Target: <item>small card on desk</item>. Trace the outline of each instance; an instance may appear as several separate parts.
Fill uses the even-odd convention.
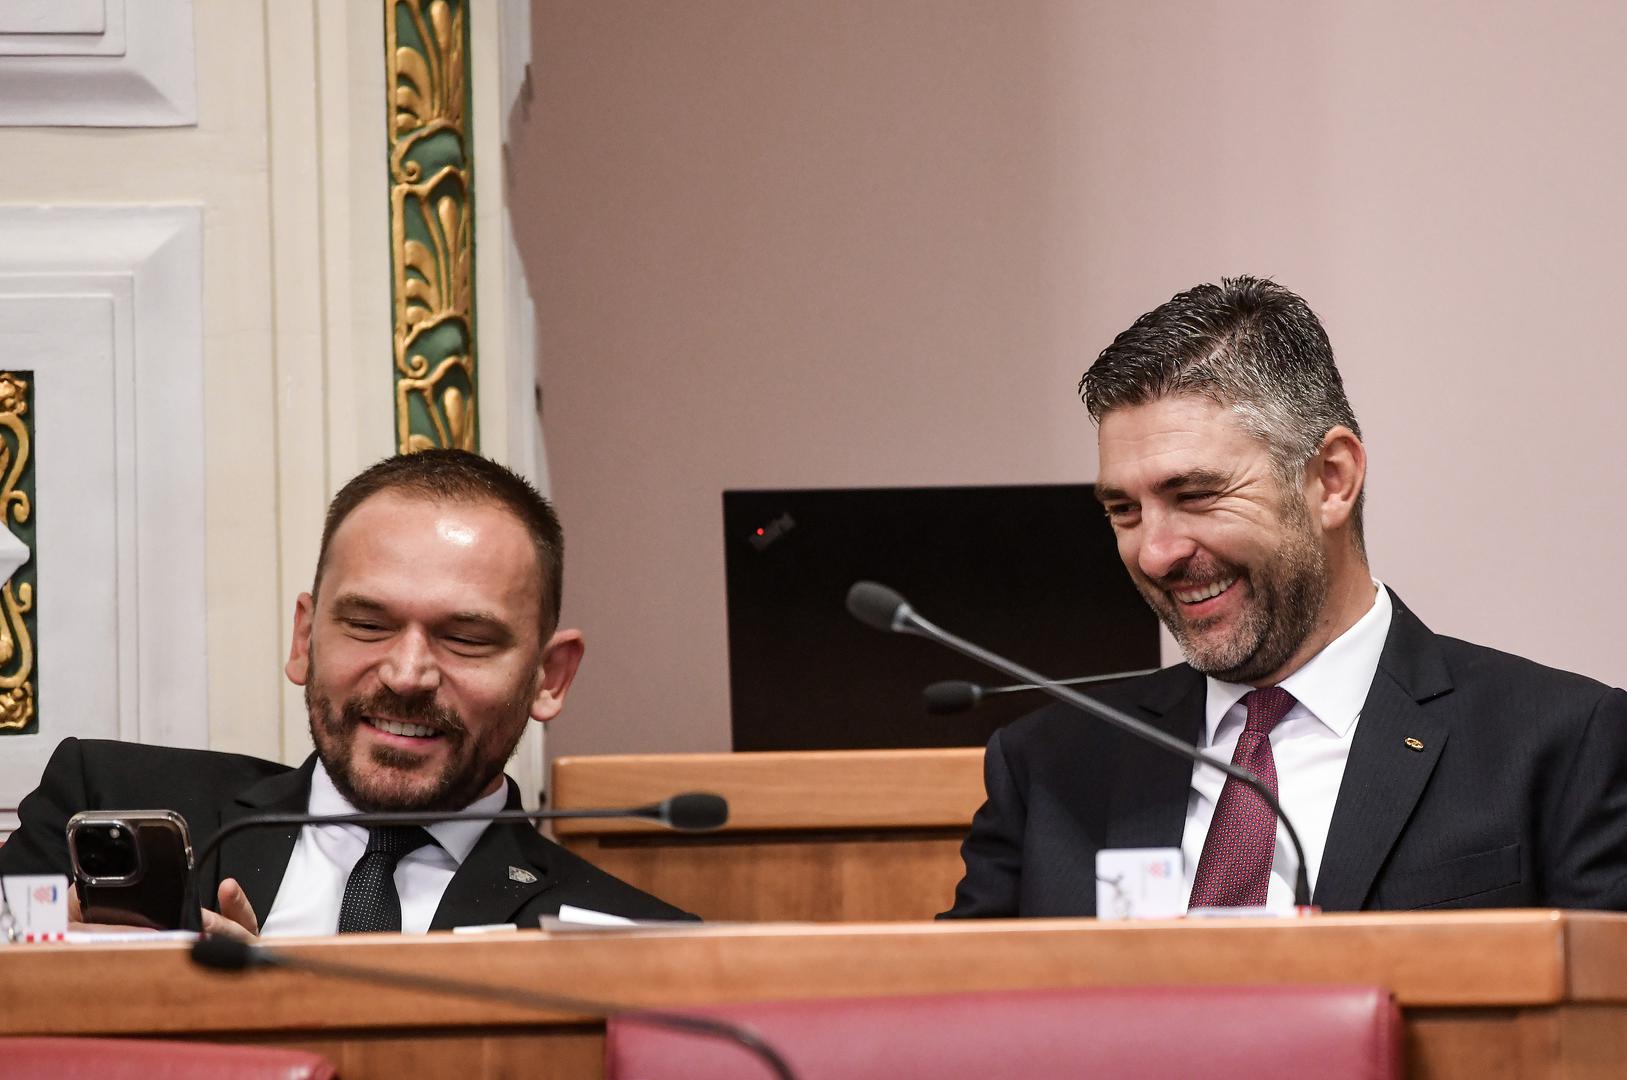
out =
[[[60,935],[66,931],[68,918],[67,898],[68,880],[65,875],[9,875],[4,878],[4,895],[15,921],[15,931],[25,940],[31,938],[37,941],[43,935]]]
[[[1110,849],[1099,851],[1096,857],[1097,917],[1106,920],[1173,918],[1181,916],[1186,908],[1185,884],[1182,869],[1182,854],[1179,848]]]

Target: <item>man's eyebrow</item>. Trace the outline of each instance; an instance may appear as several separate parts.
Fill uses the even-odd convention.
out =
[[[334,610],[358,612],[379,613],[385,611],[385,605],[378,601],[357,593],[345,593],[337,597],[333,603]]]
[[[1193,487],[1208,488],[1225,488],[1230,482],[1230,475],[1220,470],[1198,468],[1164,477],[1153,484],[1153,491],[1160,494]],[[1122,501],[1132,501],[1127,492],[1113,486],[1097,484],[1095,491],[1096,499],[1102,503]]]
[[[1225,488],[1230,482],[1230,475],[1220,470],[1198,468],[1165,477],[1154,483],[1154,491],[1161,493],[1196,487],[1201,488]]]
[[[449,624],[473,624],[487,627],[505,632],[509,632],[509,624],[497,615],[482,611],[461,611],[450,614],[444,621]]]

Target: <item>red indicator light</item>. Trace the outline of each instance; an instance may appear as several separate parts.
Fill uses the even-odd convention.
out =
[[[760,527],[756,529],[756,535],[761,536],[765,535],[765,529]]]

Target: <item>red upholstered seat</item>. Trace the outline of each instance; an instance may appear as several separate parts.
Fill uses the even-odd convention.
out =
[[[1403,1076],[1400,1015],[1387,992],[1379,988],[1293,985],[1057,989],[926,996],[747,1003],[688,1010],[750,1026],[780,1052],[802,1080],[865,1080],[1104,1077],[1156,1080],[1202,1077],[1212,1080],[1268,1080],[1315,1077],[1321,1080],[1386,1080]],[[607,1080],[761,1080],[772,1075],[763,1063],[735,1045],[613,1018],[607,1031],[606,1070]]]
[[[133,1039],[34,1037],[0,1038],[0,1077],[51,1080],[152,1080],[223,1080],[331,1080],[337,1075],[333,1066],[318,1054],[282,1048]]]

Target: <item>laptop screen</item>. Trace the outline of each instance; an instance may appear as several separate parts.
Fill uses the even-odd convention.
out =
[[[855,621],[845,610],[846,591],[857,580],[872,579],[900,591],[924,619],[1055,679],[1158,666],[1158,624],[1119,562],[1114,537],[1089,484],[825,490],[729,490],[723,495],[733,747],[739,751],[918,747],[982,745],[998,726],[1050,702],[1040,693],[995,695],[959,715],[931,715],[922,701],[926,685],[961,678],[987,687],[1006,683],[1000,675],[925,639],[876,631]]]

